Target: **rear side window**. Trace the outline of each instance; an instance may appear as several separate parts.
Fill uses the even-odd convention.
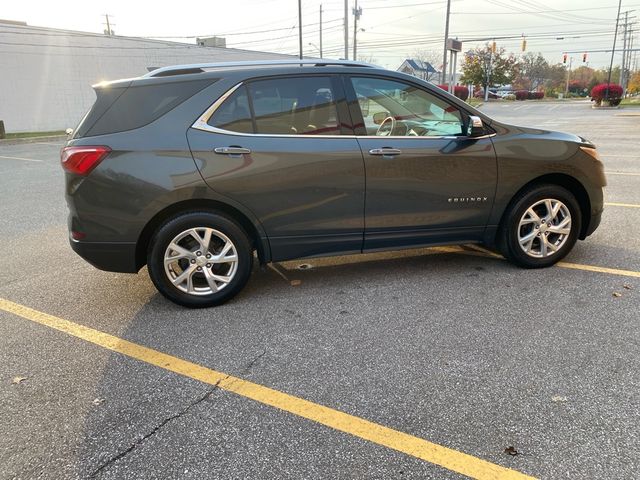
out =
[[[142,127],[156,120],[216,80],[211,79],[194,81],[162,83],[155,85],[151,84],[136,86],[131,86],[122,92],[110,92],[108,87],[95,90],[98,96],[96,103],[78,129],[77,136],[91,136],[115,133]],[[93,110],[102,110],[99,115],[94,114]],[[105,103],[111,101],[110,106],[105,108]]]
[[[247,84],[246,89],[240,89],[226,100],[210,119],[209,124],[215,127],[242,133],[302,135],[340,135],[335,96],[329,77],[290,77],[253,81]],[[249,111],[253,114],[253,126],[247,121],[244,96],[248,94]],[[250,133],[245,129],[251,127]]]
[[[246,87],[242,86],[235,91],[214,113],[209,120],[208,125],[230,131],[242,133],[254,133],[247,91]]]

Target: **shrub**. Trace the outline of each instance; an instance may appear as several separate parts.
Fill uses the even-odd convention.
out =
[[[454,87],[454,95],[464,101],[468,99],[469,95],[469,91],[467,87],[457,85],[455,86]],[[448,87],[447,83],[442,85],[438,85],[438,87],[446,91],[448,91]]]
[[[461,86],[455,86],[454,89],[454,95],[464,101],[468,100],[469,94],[469,90],[467,87]]]
[[[529,98],[529,92],[526,90],[516,90],[515,93],[516,100],[525,100]]]
[[[505,95],[502,98],[505,100],[513,101],[516,100],[516,96],[514,94],[510,93]]]
[[[538,100],[543,99],[545,95],[544,91],[537,91],[535,92],[530,92],[530,94],[529,98],[531,99]]]
[[[622,97],[623,91],[622,86],[615,84],[609,84],[604,83],[596,85],[592,88],[591,93],[591,97],[592,101],[595,101],[597,105],[601,105],[603,101],[607,101],[612,106],[617,106],[620,102]]]

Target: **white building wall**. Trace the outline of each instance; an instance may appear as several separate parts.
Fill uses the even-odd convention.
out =
[[[285,55],[228,48],[215,48],[171,42],[104,35],[0,23],[0,120],[4,120],[6,132],[42,131],[63,130],[68,127],[74,127],[94,102],[95,95],[90,85],[106,80],[136,77],[147,73],[147,68],[188,63],[292,58]]]

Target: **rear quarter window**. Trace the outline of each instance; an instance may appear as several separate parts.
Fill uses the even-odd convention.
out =
[[[94,106],[80,126],[77,136],[94,136],[120,132],[139,128],[156,120],[204,88],[215,82],[215,79],[202,80],[183,82],[160,83],[156,85],[132,85],[122,92],[108,92],[108,86],[105,92],[96,91],[98,98]],[[100,116],[92,114],[93,110],[105,110],[105,104],[109,99],[112,103]],[[90,119],[94,120],[91,125],[86,125]]]

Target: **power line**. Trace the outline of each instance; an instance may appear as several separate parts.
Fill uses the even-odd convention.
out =
[[[462,12],[451,12],[452,15],[522,15],[523,11],[494,12],[488,12],[484,11],[478,12],[473,12],[466,11]],[[567,12],[580,11],[601,10],[610,9],[613,7],[592,7],[588,8],[573,9],[561,10],[554,10],[554,12],[560,12],[564,13]],[[631,6],[640,6],[640,3],[635,5],[628,5]]]

